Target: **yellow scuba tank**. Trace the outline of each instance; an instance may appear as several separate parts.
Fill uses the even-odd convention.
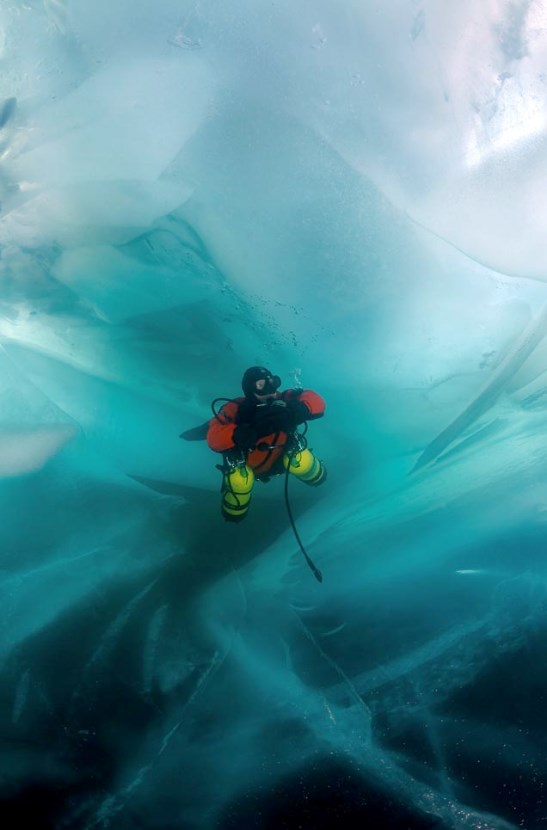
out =
[[[247,465],[240,465],[224,476],[223,485],[222,513],[225,519],[233,521],[239,521],[245,517],[249,508],[255,477],[252,469]]]
[[[293,454],[284,454],[283,459],[284,467],[306,484],[316,486],[323,482],[326,476],[326,471],[323,465],[313,454],[309,449],[305,448],[297,451]]]

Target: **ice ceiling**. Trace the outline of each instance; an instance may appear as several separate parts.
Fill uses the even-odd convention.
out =
[[[547,722],[545,712],[547,453],[547,3],[537,0],[494,0],[435,3],[430,0],[191,0],[3,0],[0,11],[0,273],[1,725],[0,783],[4,817],[39,817],[41,827],[185,830],[343,825],[359,819],[377,828],[544,828]],[[310,426],[310,443],[329,469],[328,484],[315,494],[291,481],[291,495],[301,537],[324,574],[323,585],[312,580],[290,531],[278,480],[257,490],[251,514],[242,526],[224,526],[220,517],[218,461],[203,443],[183,443],[178,434],[209,417],[212,397],[237,394],[242,371],[254,363],[267,364],[290,386],[296,379],[325,395],[328,415]]]

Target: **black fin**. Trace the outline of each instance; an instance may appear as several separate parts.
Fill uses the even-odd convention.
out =
[[[181,433],[179,437],[185,440],[190,441],[196,441],[205,440],[206,438],[209,427],[209,421],[207,421],[201,425]]]

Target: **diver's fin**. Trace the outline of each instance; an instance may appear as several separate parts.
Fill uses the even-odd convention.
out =
[[[206,438],[209,427],[209,421],[207,421],[201,425],[194,428],[188,430],[180,434],[181,438],[188,441],[194,441],[205,440]]]

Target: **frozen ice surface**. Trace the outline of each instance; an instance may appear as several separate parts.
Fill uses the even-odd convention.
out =
[[[434,4],[425,0],[368,1],[164,0],[3,0],[0,12],[0,665],[0,797],[3,821],[54,830],[250,830],[368,826],[381,830],[541,830],[546,821],[546,759],[547,285],[545,185],[547,176],[547,10],[544,3],[515,0]],[[315,388],[327,399],[326,418],[309,424],[308,442],[329,469],[326,485],[313,493],[291,479],[289,495],[300,537],[324,576],[320,585],[308,569],[289,524],[281,479],[256,485],[250,514],[241,526],[222,523],[218,460],[203,442],[182,442],[178,435],[210,418],[212,398],[239,395],[241,373],[253,364],[267,365],[289,384]]]

